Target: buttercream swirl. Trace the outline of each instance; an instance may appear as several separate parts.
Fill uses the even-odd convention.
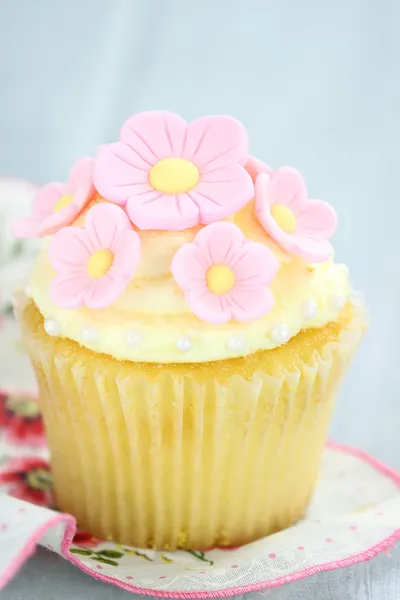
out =
[[[194,315],[171,273],[171,262],[176,252],[184,243],[193,241],[201,226],[181,231],[169,231],[137,230],[141,244],[141,258],[135,275],[122,295],[109,307],[98,309],[91,309],[85,306],[74,309],[64,309],[52,303],[50,296],[50,285],[55,276],[48,257],[48,244],[46,240],[34,266],[30,282],[30,294],[44,318],[54,319],[59,325],[60,335],[95,351],[104,353],[121,360],[167,363],[182,362],[204,362],[246,355],[262,349],[271,349],[286,341],[276,336],[277,326],[290,338],[304,328],[318,328],[336,319],[351,290],[345,265],[335,264],[332,259],[321,263],[312,263],[300,257],[283,251],[268,236],[255,217],[252,201],[233,216],[228,219],[239,227],[246,238],[267,246],[274,254],[279,264],[278,272],[269,287],[274,297],[274,306],[264,317],[248,322],[231,321],[222,325],[215,325],[203,321]],[[94,331],[96,335],[88,336],[86,331]],[[75,224],[81,224],[83,216]],[[104,201],[101,197],[93,202]]]

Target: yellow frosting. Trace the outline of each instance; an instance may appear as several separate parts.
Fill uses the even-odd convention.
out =
[[[192,241],[200,227],[178,232],[158,231],[138,231],[141,239],[141,260],[136,274],[121,297],[111,306],[104,309],[90,309],[86,307],[70,310],[55,306],[50,299],[49,288],[55,273],[49,263],[46,241],[35,264],[30,283],[30,294],[44,317],[57,324],[57,333],[95,351],[111,355],[118,359],[161,363],[180,362],[204,362],[249,354],[261,349],[271,349],[283,343],[303,329],[321,327],[337,318],[351,291],[346,267],[330,261],[313,264],[281,250],[266,234],[254,216],[253,203],[249,203],[230,220],[240,227],[246,238],[269,246],[279,262],[279,272],[269,287],[274,295],[274,307],[265,317],[249,322],[232,322],[221,325],[215,325],[202,321],[193,314],[171,273],[171,259],[183,243]],[[207,274],[216,294],[232,285],[231,275],[219,268]],[[108,256],[101,255],[90,266],[99,276],[109,267]],[[81,216],[77,224],[83,221]]]

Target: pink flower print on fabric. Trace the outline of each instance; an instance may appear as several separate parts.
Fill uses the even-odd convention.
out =
[[[43,186],[39,191],[32,204],[30,217],[21,220],[13,224],[13,234],[20,238],[31,238],[51,235],[60,229],[72,223],[96,193],[92,180],[93,158],[85,157],[78,160],[71,170],[67,183],[50,183]]]
[[[333,208],[328,204],[320,200],[314,200],[308,199],[306,187],[303,179],[299,172],[289,167],[283,167],[271,175],[264,173],[257,176],[255,187],[255,213],[258,220],[264,229],[279,246],[290,253],[298,255],[307,260],[314,262],[323,262],[330,258],[333,252],[331,245],[328,241],[335,231],[337,224],[337,217]]]
[[[104,308],[112,304],[123,292],[135,273],[140,259],[140,239],[138,234],[133,228],[123,209],[113,204],[102,203],[91,208],[86,215],[84,227],[71,226],[61,230],[55,234],[49,246],[49,256],[52,267],[56,270],[57,274],[51,285],[51,299],[58,306],[72,310],[83,305],[96,309]]]
[[[176,282],[183,292],[188,303],[194,314],[202,320],[215,324],[222,324],[234,319],[240,321],[247,321],[264,316],[273,307],[273,295],[268,286],[276,275],[278,268],[278,263],[271,251],[262,244],[246,240],[240,229],[236,225],[226,222],[211,224],[199,231],[192,243],[184,244],[174,256],[171,269]]]
[[[248,137],[243,125],[230,116],[212,116],[200,118],[188,124],[178,115],[167,112],[146,112],[132,116],[122,127],[120,141],[101,148],[95,160],[94,181],[97,189],[105,198],[124,207],[132,222],[140,229],[171,230],[182,230],[201,224],[208,224],[230,216],[254,197],[254,185],[245,167],[248,151]]]

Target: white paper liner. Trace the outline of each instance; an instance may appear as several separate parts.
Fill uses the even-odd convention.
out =
[[[63,556],[89,575],[131,591],[160,597],[201,598],[222,597],[277,586],[321,571],[339,568],[370,559],[400,538],[400,476],[362,453],[331,444],[325,451],[320,479],[306,518],[291,528],[235,550],[215,550],[204,552],[159,552],[130,548],[107,542],[88,548],[71,544],[75,531],[75,520],[71,517],[0,494],[0,588],[5,585],[34,550],[37,543]],[[0,441],[0,465],[4,465],[10,457],[21,454],[21,450],[4,444],[4,437]],[[39,454],[26,448],[25,455],[30,456]]]
[[[250,380],[237,374],[218,381],[214,374],[204,382],[197,372],[192,379],[190,370],[178,376],[167,366],[150,375],[146,369],[125,367],[112,360],[106,361],[92,353],[53,339],[43,333],[39,312],[31,304],[21,316],[24,336],[41,385],[41,403],[49,437],[56,492],[60,508],[76,516],[81,526],[106,539],[115,539],[142,547],[195,549],[242,544],[286,527],[303,516],[315,483],[337,387],[365,329],[363,310],[354,310],[338,341],[327,343],[304,363],[295,355],[291,372],[284,371],[277,358],[277,371],[262,372],[262,360],[257,361]]]

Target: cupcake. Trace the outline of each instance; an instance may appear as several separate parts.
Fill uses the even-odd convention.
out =
[[[73,166],[67,183],[49,183],[38,192],[29,217],[15,224],[15,236],[44,238],[27,288],[16,295],[16,311],[36,374],[50,451],[56,501],[60,510],[76,515],[79,526],[97,536],[138,547],[199,549],[242,545],[291,525],[303,516],[314,488],[337,389],[366,328],[365,308],[350,287],[347,267],[334,263],[331,242],[337,219],[333,208],[321,200],[309,199],[302,175],[292,167],[273,169],[249,155],[247,132],[239,122],[228,116],[202,117],[188,124],[177,115],[165,112],[148,112],[132,116],[122,127],[120,141],[101,147],[96,158],[82,158]]]

